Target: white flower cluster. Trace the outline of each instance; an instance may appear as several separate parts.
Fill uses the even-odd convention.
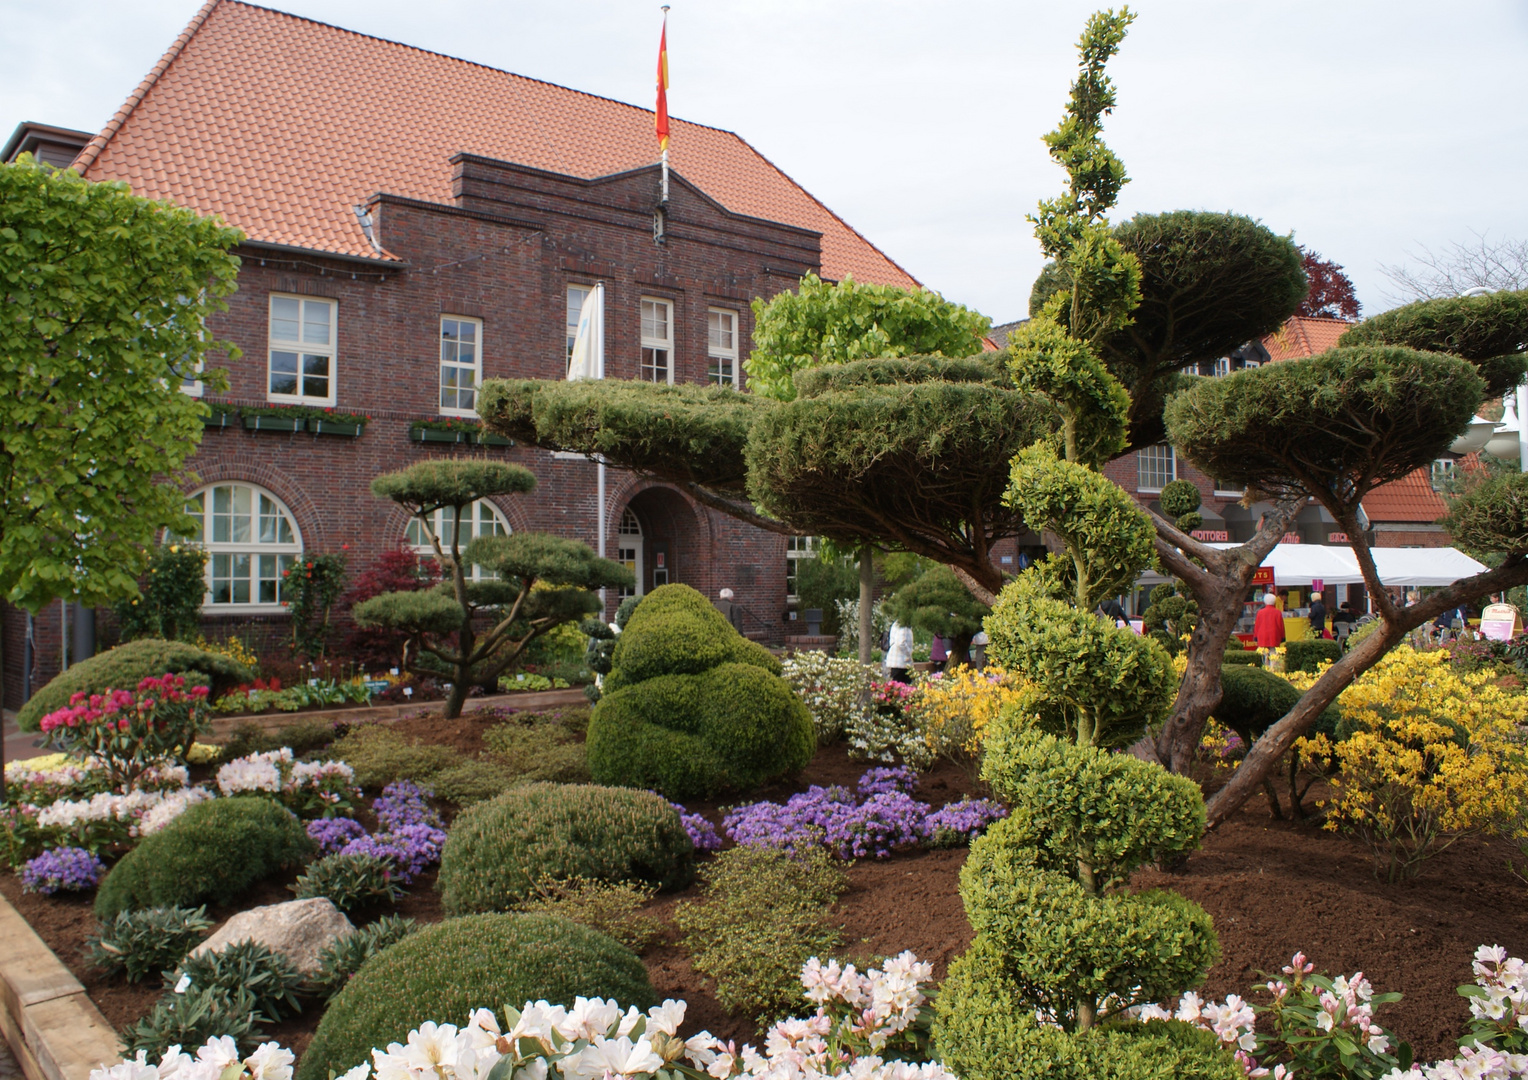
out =
[[[1425,1066],[1415,1066],[1407,1070],[1392,1069],[1381,1080],[1522,1080],[1528,1076],[1528,1055],[1503,1052],[1477,1042],[1474,1047],[1463,1048],[1457,1058]]]
[[[32,785],[44,784],[61,786],[71,786],[83,782],[92,777],[96,767],[91,763],[65,762],[53,765],[50,760],[64,755],[50,755],[46,758],[35,760],[45,762],[44,767],[34,767],[35,762],[31,760],[7,762],[4,772],[6,782],[11,784]]]
[[[522,1010],[507,1009],[508,1031],[489,1008],[475,1010],[465,1027],[425,1022],[402,1042],[372,1051],[372,1060],[346,1072],[337,1080],[488,1080],[491,1070],[515,1080],[655,1080],[659,1073],[696,1080],[819,1080],[828,1076],[856,1080],[956,1080],[941,1065],[885,1061],[874,1055],[857,1056],[842,1049],[828,1006],[849,1006],[873,1045],[884,1045],[888,1034],[904,1030],[917,1020],[931,968],[907,953],[862,976],[851,966],[823,965],[814,958],[803,970],[803,981],[820,1010],[814,1018],[782,1020],[769,1030],[764,1052],[723,1042],[704,1032],[683,1040],[676,1035],[687,1011],[684,1001],[668,1000],[644,1013],[633,1007],[623,1012],[615,1001],[578,997],[572,1007],[528,1001]],[[174,1067],[148,1065],[141,1051],[136,1060],[93,1071],[89,1080],[215,1080],[217,1075],[182,1071],[191,1060],[173,1047]],[[291,1055],[268,1043],[243,1063],[243,1073],[222,1075],[221,1080],[289,1080]],[[197,1056],[233,1065],[231,1040],[209,1042]],[[278,1063],[267,1048],[286,1057]]]
[[[854,659],[834,657],[819,651],[806,651],[787,657],[782,663],[783,676],[811,714],[820,743],[833,742],[865,715],[868,686],[873,670],[862,666]]]
[[[157,1065],[148,1064],[146,1051],[139,1050],[134,1059],[126,1059],[114,1066],[98,1068],[90,1073],[90,1080],[291,1080],[294,1055],[274,1042],[263,1043],[250,1056],[240,1059],[234,1038],[226,1036],[210,1039],[194,1056],[183,1053],[179,1045],[171,1045]]]
[[[890,711],[867,710],[852,717],[845,730],[851,749],[851,756],[889,763],[899,761],[921,771],[931,766],[936,756],[922,721],[914,710],[899,709]]]
[[[213,794],[203,787],[170,790],[135,790],[125,795],[110,792],[100,793],[87,800],[60,800],[40,809],[36,821],[39,827],[72,830],[91,825],[110,822],[127,826],[129,836],[147,835],[161,829],[191,805],[212,798]]]
[[[138,820],[135,834],[141,837],[158,832],[177,818],[191,806],[214,798],[215,794],[203,785],[166,793],[160,802],[146,810]]]
[[[1472,966],[1478,988],[1462,987],[1460,992],[1468,995],[1472,1017],[1506,1031],[1528,1032],[1528,965],[1520,958],[1510,957],[1504,947],[1482,945],[1476,950]],[[1383,1080],[1523,1080],[1528,1077],[1528,1055],[1499,1050],[1477,1040],[1473,1047],[1464,1047],[1456,1058],[1406,1070],[1392,1070]]]
[[[217,783],[223,794],[260,793],[278,794],[320,789],[330,782],[352,787],[355,775],[349,765],[340,761],[306,762],[295,761],[290,747],[237,758],[220,767],[217,774]]]

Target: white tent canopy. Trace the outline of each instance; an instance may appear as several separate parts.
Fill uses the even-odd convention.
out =
[[[1399,587],[1445,586],[1486,570],[1486,566],[1454,548],[1372,548],[1371,553],[1381,580],[1385,585]],[[1317,579],[1327,586],[1362,584],[1363,578],[1352,550],[1345,546],[1278,544],[1261,565],[1274,567],[1276,587],[1308,587]],[[1140,579],[1143,585],[1165,580],[1161,575],[1149,572]],[[1214,542],[1210,546],[1225,549],[1238,545]]]

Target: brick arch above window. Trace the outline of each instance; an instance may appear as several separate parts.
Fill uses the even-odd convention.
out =
[[[184,538],[207,552],[203,608],[209,612],[280,612],[287,599],[284,583],[288,574],[301,563],[304,555],[304,539],[288,507],[270,490],[243,480],[209,483],[188,494],[187,512],[196,523],[195,530]]]
[[[305,487],[294,477],[264,460],[242,455],[232,455],[213,461],[197,460],[196,465],[198,482],[185,487],[188,496],[200,489],[221,482],[241,482],[263,487],[286,506],[302,536],[305,550],[309,552],[325,552],[338,545],[330,534],[325,517]]]

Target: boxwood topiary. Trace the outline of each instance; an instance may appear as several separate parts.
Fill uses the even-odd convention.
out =
[[[213,699],[241,683],[250,681],[256,676],[250,669],[226,656],[206,651],[185,643],[142,637],[77,663],[42,687],[17,713],[18,724],[23,731],[38,731],[43,716],[67,706],[71,696],[78,692],[99,693],[109,689],[135,689],[144,678],[172,672],[182,674],[196,673],[202,676],[197,684],[211,686]]]
[[[1246,650],[1235,648],[1227,648],[1223,655],[1223,665],[1255,666],[1262,667],[1262,655],[1254,650]]]
[[[655,590],[637,607],[615,647],[613,671],[591,716],[586,745],[589,770],[598,783],[654,789],[675,800],[705,798],[723,789],[745,790],[806,766],[816,749],[810,714],[780,675],[780,664],[765,649],[741,637],[706,599],[688,586],[670,585]]]
[[[266,876],[310,855],[314,847],[298,817],[273,800],[256,797],[216,798],[193,806],[164,829],[147,837],[112,868],[98,890],[94,912],[103,922],[123,911],[172,905],[189,906],[210,902],[227,903]]]
[[[577,996],[613,998],[623,1007],[649,1008],[655,998],[644,966],[632,952],[601,933],[559,917],[533,914],[486,914],[450,919],[410,935],[370,959],[331,1002],[297,1069],[296,1080],[323,1080],[369,1060],[371,1048],[404,1041],[409,1031],[426,1021],[463,1025],[473,1009],[538,1000],[571,1004]]]
[[[1225,664],[1221,670],[1222,700],[1212,714],[1216,721],[1236,732],[1248,747],[1269,727],[1285,715],[1301,697],[1301,692],[1279,675],[1259,667]],[[1325,710],[1316,720],[1312,733],[1335,734],[1341,711],[1334,705]]]
[[[492,800],[466,809],[453,823],[444,848],[438,882],[446,910],[451,914],[505,910],[531,895],[537,882],[546,879],[644,880],[666,890],[688,886],[694,871],[693,845],[674,807],[658,795],[621,788],[535,783],[517,787]]]
[[[1286,670],[1293,672],[1299,671],[1315,673],[1321,662],[1335,662],[1341,657],[1342,647],[1336,640],[1311,639],[1287,642],[1285,646],[1286,654]]]

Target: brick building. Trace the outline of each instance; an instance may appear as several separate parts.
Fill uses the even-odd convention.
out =
[[[243,351],[228,367],[230,389],[208,403],[318,405],[371,417],[360,437],[210,425],[192,465],[200,482],[187,492],[202,515],[209,560],[207,632],[281,632],[280,571],[300,554],[348,549],[352,569],[419,535],[398,509],[369,495],[372,477],[432,456],[484,455],[527,465],[540,479],[536,493],[478,506],[471,531],[545,530],[599,544],[600,512],[594,463],[520,447],[416,442],[415,422],[473,416],[474,386],[491,377],[563,377],[582,299],[603,283],[606,375],[674,382],[738,382],[751,333],[750,300],[791,288],[805,273],[914,287],[913,278],[732,132],[673,121],[669,199],[662,205],[651,111],[232,0],[214,0],[204,7],[98,136],[25,123],[7,149],[42,148],[94,180],[126,180],[136,193],[217,215],[245,232],[238,292],[208,330]],[[809,550],[700,506],[679,490],[611,470],[603,509],[607,554],[632,564],[643,590],[677,580],[711,595],[734,588],[751,636],[777,642],[784,634],[789,566]],[[9,706],[58,671],[65,635],[58,607],[32,620],[7,610],[4,653]],[[76,631],[90,623],[88,613],[72,613]]]

